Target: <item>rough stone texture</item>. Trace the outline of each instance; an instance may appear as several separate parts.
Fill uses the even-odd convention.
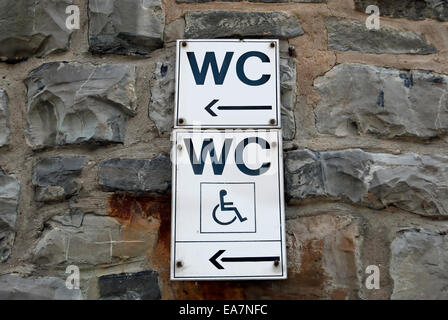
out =
[[[107,211],[103,213],[108,216],[102,216],[95,212],[84,212],[78,209],[72,209],[61,215],[54,216],[45,223],[45,228],[37,244],[33,248],[33,256],[32,261],[37,265],[50,267],[65,264],[73,264],[79,266],[97,266],[113,264],[123,264],[137,262],[151,257],[155,248],[160,235],[161,218],[160,207],[158,199],[148,195],[140,196],[135,196],[127,194],[112,194],[107,200]],[[169,215],[169,211],[164,214]]]
[[[168,191],[171,185],[171,163],[169,155],[161,154],[152,159],[146,159],[142,160],[136,159],[113,159],[102,162],[99,166],[98,177],[99,175],[99,184],[107,190],[113,191],[118,190],[122,191],[141,192],[164,192]]]
[[[175,42],[179,39],[184,39],[185,21],[183,18],[174,21],[166,25],[164,31],[164,40],[166,43]]]
[[[210,38],[249,37],[258,37],[281,38],[281,39],[298,37],[304,33],[300,24],[296,18],[280,12],[241,12],[219,11],[212,11],[208,12],[192,12],[185,15],[186,22],[185,33],[185,38],[201,38],[205,39]]]
[[[165,19],[165,15],[160,0],[89,0],[89,37],[90,51],[94,53],[108,53],[138,56],[146,56],[156,49],[163,47],[163,38]]]
[[[409,72],[367,65],[353,64],[342,64],[335,67],[323,76],[315,80],[314,85],[320,95],[320,100],[316,110],[316,124],[318,132],[340,136],[346,136],[364,134],[373,134],[388,138],[408,136],[426,139],[445,135],[448,131],[448,76],[420,70],[413,70]]]
[[[89,265],[97,265],[110,264],[135,260],[146,254],[150,254],[157,238],[158,222],[139,222],[139,228],[131,229],[123,226],[117,220],[107,217],[96,216],[91,214],[85,214],[78,211],[73,211],[64,216],[57,217],[48,222],[48,226],[40,240],[33,251],[33,263],[49,266],[62,264]]]
[[[298,150],[287,153],[285,162],[286,174],[286,191],[289,198],[302,199],[312,196],[338,197],[376,209],[381,209],[391,205],[410,212],[425,216],[448,216],[448,187],[446,182],[448,178],[448,157],[434,155],[430,156],[414,154],[397,155],[368,153],[361,150],[349,150],[330,152],[314,152],[307,150]]]
[[[347,51],[357,51],[365,53],[372,53],[381,54],[385,53],[394,54],[432,54],[437,52],[436,48],[427,42],[422,34],[408,31],[402,31],[389,27],[383,26],[378,30],[368,30],[364,22],[331,17],[326,19],[326,25],[328,32],[328,47],[330,50]]]
[[[286,221],[288,260],[288,280],[271,282],[264,286],[250,285],[247,289],[247,299],[318,299],[355,299],[360,285],[357,276],[357,260],[360,253],[361,238],[357,219],[347,215],[334,216],[326,215],[321,215],[310,217],[304,217]]]
[[[9,122],[8,96],[4,90],[0,88],[0,147],[2,147],[8,144],[9,142],[10,131]]]
[[[111,249],[113,247],[112,240],[118,240],[120,232],[120,225],[112,219],[105,217],[98,217],[91,215],[84,215],[82,219],[82,224],[80,228],[74,226],[71,220],[68,226],[61,225],[57,222],[51,221],[47,230],[41,238],[34,250],[34,254],[33,262],[39,265],[56,265],[65,263],[79,265],[99,265],[113,262],[113,253]]]
[[[158,283],[158,273],[154,271],[142,271],[144,272],[132,273],[133,274],[125,273],[109,275],[99,277],[98,283],[100,298],[106,300],[158,300],[162,297]]]
[[[155,124],[160,134],[170,133],[173,127],[174,121],[174,107],[175,85],[175,69],[176,67],[174,54],[169,60],[157,63],[151,82],[151,97],[149,109],[149,117]]]
[[[18,275],[9,274],[0,276],[0,300],[83,300],[82,292],[78,289],[72,289],[74,290],[67,289],[65,281],[62,279],[54,277],[35,277],[25,278]]]
[[[15,234],[17,213],[20,191],[20,186],[18,181],[14,175],[8,175],[0,169],[0,263],[1,263],[7,260],[11,252],[14,241]]]
[[[390,273],[394,283],[394,287],[391,299],[398,299],[414,300],[419,299],[437,299],[444,300],[448,299],[448,276],[447,272],[448,260],[448,238],[447,231],[439,231],[427,229],[419,229],[411,228],[401,230],[391,244],[391,256]]]
[[[120,143],[124,141],[127,119],[135,113],[136,104],[135,83],[135,67],[131,65],[105,65],[95,66],[88,64],[56,63],[48,63],[33,71],[25,81],[28,89],[27,96],[27,128],[26,132],[28,143],[34,148],[40,148],[59,145],[86,143]]]
[[[66,28],[64,20],[66,7],[74,3],[72,0],[43,0],[39,1],[31,0],[2,0],[0,3],[0,61],[5,61],[11,63],[16,63],[33,56],[43,57],[53,52],[64,51],[69,48],[70,35],[72,31]]]
[[[356,10],[364,12],[369,5],[377,5],[380,9],[381,16],[390,16],[396,18],[407,18],[415,20],[422,20],[427,18],[440,20],[441,21],[448,21],[448,2],[445,0],[402,0],[398,1],[390,0],[355,0],[355,6]]]
[[[294,116],[294,110],[296,102],[297,96],[297,83],[296,64],[294,60],[290,58],[280,58],[280,77],[281,89],[282,121],[282,126],[283,138],[286,140],[291,140],[295,137],[296,129],[296,124]]]
[[[82,186],[79,179],[84,165],[86,161],[85,157],[54,157],[40,160],[34,167],[33,178],[32,182],[35,187],[35,200],[43,202],[60,201],[71,197],[77,194],[80,190]]]

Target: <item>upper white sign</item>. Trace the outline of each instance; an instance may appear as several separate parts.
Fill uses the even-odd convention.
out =
[[[278,40],[233,40],[220,39],[216,40],[178,40],[177,45],[177,56],[176,75],[177,83],[175,103],[175,127],[190,128],[194,127],[211,128],[256,128],[280,127],[280,100]]]

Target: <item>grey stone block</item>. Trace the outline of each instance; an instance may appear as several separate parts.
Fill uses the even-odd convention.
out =
[[[99,183],[104,189],[112,191],[119,190],[119,191],[142,192],[155,192],[162,193],[168,191],[171,185],[171,167],[170,156],[161,154],[152,159],[111,159],[100,163],[98,173],[99,179]]]
[[[151,85],[151,98],[149,108],[149,117],[155,124],[160,134],[170,133],[173,127],[174,120],[174,107],[175,85],[175,57],[174,53],[171,57],[157,63],[150,85]]]
[[[209,12],[192,12],[185,15],[186,26],[185,33],[185,38],[203,38],[201,39],[214,38],[245,37],[256,37],[279,38],[283,39],[296,37],[302,35],[304,32],[299,22],[295,17],[279,12],[244,12],[222,11],[211,11]]]
[[[424,228],[422,229],[411,228],[400,230],[391,244],[391,250],[390,273],[394,283],[391,299],[410,300],[444,300],[448,299],[448,277],[447,273],[448,259],[448,239],[447,230],[439,230]]]
[[[316,109],[316,126],[320,133],[342,136],[350,136],[364,134],[373,134],[383,138],[406,137],[415,137],[421,139],[427,139],[442,136],[448,134],[448,76],[421,70],[404,71],[367,65],[355,64],[342,64],[336,66],[323,76],[316,79],[314,85],[320,96],[320,100]]]
[[[16,63],[33,56],[42,57],[54,52],[64,51],[68,49],[70,38],[72,31],[66,28],[65,21],[66,13],[66,7],[74,3],[72,0],[2,0],[0,3],[0,61],[5,61],[11,63]]]
[[[109,300],[157,300],[161,299],[161,294],[158,282],[158,273],[154,271],[142,271],[144,272],[132,273],[125,273],[108,275],[99,277],[98,282],[99,291],[100,295],[100,299]]]
[[[286,192],[288,197],[301,200],[310,197],[334,197],[375,209],[382,209],[388,206],[394,206],[406,211],[424,216],[448,216],[448,188],[446,184],[448,177],[448,157],[433,155],[420,155],[411,153],[402,155],[368,153],[361,150],[349,150],[329,152],[314,152],[307,150],[297,150],[286,153],[285,162],[285,170]]]
[[[328,47],[330,50],[345,51],[357,51],[365,53],[386,54],[432,54],[437,53],[436,48],[427,42],[423,35],[415,32],[406,31],[402,31],[389,27],[383,26],[378,30],[368,30],[364,22],[331,17],[326,19],[326,25],[328,32]]]
[[[61,279],[54,277],[32,277],[26,278],[18,275],[10,274],[0,276],[0,299],[3,300],[83,300],[82,292],[78,289],[71,290],[66,287],[65,279]]]
[[[18,181],[14,175],[8,175],[0,169],[0,263],[6,261],[9,257],[14,241],[15,236],[16,222],[20,190],[20,186]]]
[[[85,157],[63,157],[46,158],[42,159],[35,165],[34,169],[32,182],[35,187],[35,200],[40,202],[61,201],[77,194],[82,187],[79,178],[86,160]]]
[[[29,144],[36,149],[59,145],[89,143],[94,144],[119,143],[124,142],[127,119],[135,114],[136,103],[135,82],[135,66],[129,65],[102,65],[96,66],[88,64],[60,63],[47,63],[32,72],[25,81],[28,90],[27,95],[27,123],[26,136]]]
[[[2,147],[6,145],[8,145],[9,141],[10,134],[9,119],[8,98],[7,94],[4,90],[0,88],[0,147]]]
[[[94,53],[109,53],[125,55],[142,56],[148,56],[153,50],[163,47],[163,36],[164,32],[165,16],[161,0],[89,0],[89,37],[90,51]]]
[[[63,264],[88,265],[98,265],[109,264],[126,258],[121,256],[114,262],[115,246],[112,241],[121,241],[121,225],[112,218],[97,216],[90,214],[76,217],[71,213],[69,214],[73,216],[58,216],[47,222],[47,227],[37,244],[33,249],[33,263],[42,266],[51,266]]]
[[[283,138],[286,140],[290,140],[294,139],[296,132],[296,123],[294,115],[294,111],[297,98],[297,82],[296,65],[295,61],[291,58],[280,58],[280,73],[281,95],[281,104],[282,126]]]
[[[355,0],[355,8],[359,11],[364,12],[369,5],[377,5],[380,9],[381,16],[388,16],[396,18],[406,18],[414,20],[422,20],[426,18],[435,19],[442,21],[448,21],[448,2],[445,0],[402,0],[398,1],[392,0]]]

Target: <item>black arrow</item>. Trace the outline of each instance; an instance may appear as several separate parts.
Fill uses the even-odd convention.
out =
[[[278,256],[273,256],[269,257],[223,257],[220,262],[263,262],[276,261],[280,261],[280,257]],[[212,256],[209,260],[217,269],[224,269],[224,267],[216,260],[227,250],[220,250]]]
[[[224,250],[219,250],[216,254],[212,256],[209,260],[217,269],[224,269],[224,267],[217,262],[217,259],[226,251]]]
[[[211,108],[220,100],[216,99],[214,100],[205,107],[205,109],[208,113],[214,117],[218,115],[211,110]]]
[[[272,110],[272,106],[218,106],[217,109],[220,110]],[[218,116],[211,108],[220,100],[218,99],[213,99],[205,108],[205,109],[210,115],[214,117]]]

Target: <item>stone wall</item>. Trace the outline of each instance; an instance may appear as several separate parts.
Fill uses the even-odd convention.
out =
[[[0,10],[0,298],[113,299],[243,299],[389,299],[448,298],[448,6],[443,0],[252,0],[246,1],[170,0],[2,0]],[[284,281],[212,282],[173,282],[169,281],[170,218],[170,136],[173,120],[175,45],[176,38],[281,38],[281,77],[285,170],[286,215],[289,279]],[[65,28],[66,7],[72,4],[80,7],[82,28],[72,31]],[[381,30],[367,30],[365,8],[371,4],[381,7]],[[64,284],[69,264],[81,268],[81,290],[68,290]],[[365,287],[368,265],[378,265],[380,272],[380,290]]]

